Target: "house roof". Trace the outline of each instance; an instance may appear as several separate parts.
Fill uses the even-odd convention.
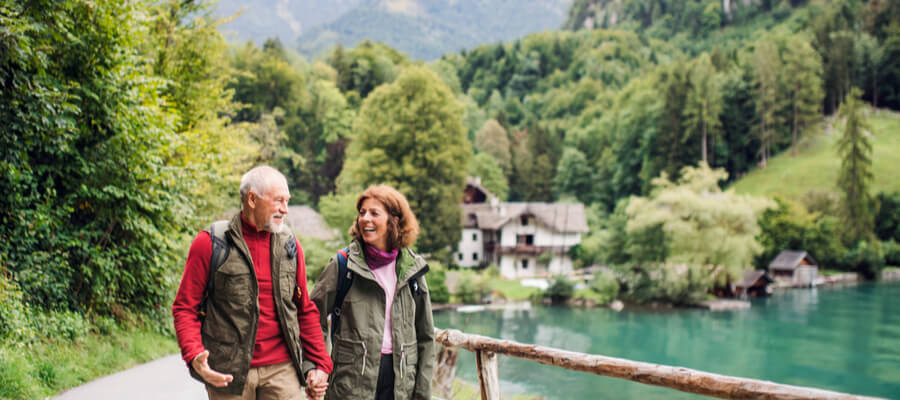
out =
[[[584,233],[588,231],[583,203],[552,203],[522,202],[520,203],[501,203],[494,205],[484,203],[480,204],[463,204],[462,221],[464,227],[497,230],[523,215],[530,215],[534,217],[544,225],[557,232],[571,232]]]
[[[769,282],[773,281],[770,278],[766,277],[766,271],[762,270],[746,270],[743,272],[743,276],[741,280],[735,284],[735,287],[741,287],[746,288],[751,286],[758,280],[764,276]]]
[[[291,228],[294,233],[299,236],[310,237],[322,240],[331,240],[339,237],[339,230],[329,227],[324,218],[309,206],[288,206],[288,213],[285,218],[286,225]]]
[[[817,265],[816,261],[805,251],[782,250],[777,256],[769,265],[769,269],[787,269],[792,270],[798,267],[803,259],[807,259],[809,264],[815,266]]]
[[[481,178],[477,177],[467,176],[466,181],[466,186],[471,186],[476,189],[484,193],[487,198],[496,197],[496,196],[483,186],[481,182]]]

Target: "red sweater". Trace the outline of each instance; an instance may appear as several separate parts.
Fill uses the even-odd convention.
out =
[[[242,232],[249,249],[254,266],[259,288],[258,300],[260,311],[251,367],[257,367],[289,361],[290,357],[277,320],[272,289],[270,253],[271,232],[257,231],[255,227],[242,218]],[[212,246],[209,234],[202,230],[195,238],[190,248],[182,280],[172,307],[176,334],[184,361],[188,363],[204,350],[201,339],[201,323],[197,311],[207,284]],[[300,288],[302,298],[297,303],[300,334],[304,357],[316,364],[317,368],[330,374],[332,370],[331,358],[327,352],[319,323],[319,313],[314,303],[310,300],[306,284],[306,275],[303,251],[298,240],[297,275],[297,282]]]

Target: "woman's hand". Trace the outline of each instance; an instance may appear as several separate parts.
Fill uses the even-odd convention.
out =
[[[328,386],[328,374],[318,369],[312,369],[307,374],[307,380],[306,393],[308,398],[313,399],[318,399],[324,396]]]

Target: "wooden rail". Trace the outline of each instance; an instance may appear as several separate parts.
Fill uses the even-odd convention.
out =
[[[665,387],[691,393],[727,399],[876,399],[867,397],[811,388],[787,385],[765,381],[720,375],[679,367],[661,365],[603,356],[573,352],[543,346],[526,344],[465,333],[452,329],[435,329],[435,340],[446,348],[461,348],[475,352],[482,400],[493,400],[500,399],[497,359],[498,354],[520,358],[572,370],[625,379],[641,383]],[[440,373],[443,358],[446,362],[446,354],[438,355],[437,374],[446,378],[447,372]],[[456,362],[454,353],[452,363],[454,370]],[[437,389],[447,386],[443,383],[439,383]],[[451,381],[455,372],[449,374]],[[450,393],[442,393],[446,398]]]

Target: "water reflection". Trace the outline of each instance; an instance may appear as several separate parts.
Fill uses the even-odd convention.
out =
[[[847,288],[781,291],[771,298],[755,300],[751,309],[726,312],[694,310],[623,312],[619,313],[604,309],[589,310],[534,306],[530,309],[496,310],[473,313],[439,312],[434,315],[437,327],[459,329],[465,332],[587,353],[690,368],[717,373],[889,398],[900,398],[900,317],[895,302],[900,295],[900,285],[884,283]],[[514,358],[500,357],[501,388],[504,394],[529,393],[552,399],[599,398],[619,399],[626,398],[703,398],[681,392],[571,371]],[[461,350],[457,376],[471,382],[477,381],[473,354]]]

